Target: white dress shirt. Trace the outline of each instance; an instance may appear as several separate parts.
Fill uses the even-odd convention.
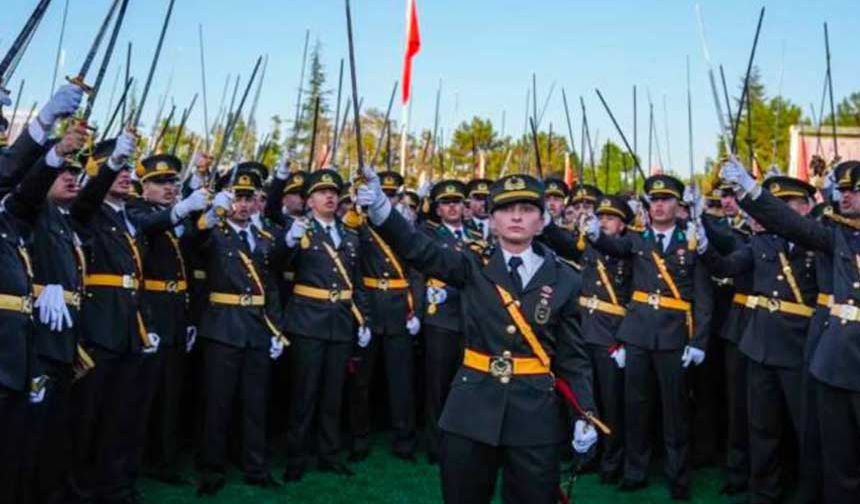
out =
[[[250,251],[254,252],[256,245],[256,241],[254,235],[252,231],[252,227],[249,223],[244,228],[235,223],[232,220],[228,219],[226,221],[228,224],[237,234],[241,231],[245,231],[247,234]]]
[[[544,258],[536,253],[532,247],[530,247],[519,254],[513,254],[502,249],[502,251],[506,267],[508,265],[511,258],[517,256],[521,258],[523,262],[518,268],[518,272],[522,281],[523,288],[527,287],[530,281],[544,262]]]
[[[654,236],[655,242],[657,242],[657,235],[663,235],[663,248],[662,253],[665,253],[668,249],[675,232],[677,226],[673,225],[671,228],[665,231],[659,231],[653,228],[652,229]]]
[[[124,219],[127,231],[131,236],[135,236],[136,232],[135,226],[128,220],[128,216],[125,208],[125,204],[123,203],[116,204],[106,200],[104,202],[116,212],[122,211],[125,217]]]
[[[320,219],[315,217],[315,219],[319,225],[323,228],[323,233],[329,233],[335,248],[339,248],[342,240],[337,227],[335,219],[327,223]],[[327,230],[330,229],[330,232]]]

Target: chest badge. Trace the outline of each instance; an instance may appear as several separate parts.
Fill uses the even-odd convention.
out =
[[[550,301],[554,290],[549,286],[542,286],[540,293],[540,298],[535,307],[534,319],[539,325],[544,325],[549,321],[551,312]]]

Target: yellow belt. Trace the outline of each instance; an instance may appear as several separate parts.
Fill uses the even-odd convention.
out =
[[[146,291],[176,293],[184,293],[187,289],[187,282],[184,280],[158,280],[144,279],[144,288]]]
[[[831,315],[841,319],[841,324],[845,325],[849,322],[860,322],[860,308],[854,305],[840,304],[834,304],[830,309]]]
[[[352,290],[330,289],[317,288],[311,286],[296,284],[293,288],[293,293],[297,295],[313,299],[322,300],[326,300],[331,302],[346,301],[350,301],[352,298]]]
[[[651,306],[655,309],[664,308],[687,312],[691,311],[691,304],[684,300],[664,296],[657,294],[640,291],[634,291],[632,299],[637,302],[647,304]]]
[[[594,296],[591,297],[579,296],[579,305],[589,310],[589,312],[597,311],[623,317],[626,315],[626,309],[622,306],[603,301]]]
[[[749,308],[763,308],[768,310],[772,313],[776,312],[805,317],[811,317],[814,312],[814,308],[801,304],[773,298],[769,298],[764,296],[749,296],[746,305]]]
[[[77,292],[63,290],[63,298],[65,303],[72,306],[76,308],[80,308],[81,302],[81,294]],[[34,284],[33,287],[34,296],[37,297],[41,294],[45,286],[40,284]]]
[[[736,293],[733,297],[733,303],[743,306],[748,306],[749,296],[745,294]]]
[[[547,374],[551,373],[549,367],[544,365],[538,358],[532,357],[512,357],[509,351],[503,352],[502,356],[491,356],[466,348],[464,354],[463,364],[467,367],[482,372],[491,374],[492,376],[500,379],[503,383],[507,383],[512,375],[526,375]]]
[[[205,270],[196,269],[192,271],[192,275],[195,280],[204,280],[208,277]]]
[[[393,279],[381,278],[383,279],[364,277],[363,282],[364,286],[368,288],[385,291],[390,290],[404,290],[409,288],[409,282],[405,279]]]
[[[819,293],[817,296],[817,304],[820,306],[830,308],[834,305],[834,298],[832,294]]]
[[[209,294],[209,299],[211,303],[218,304],[240,306],[265,306],[265,297],[262,295],[240,294],[213,292]]]
[[[138,288],[138,280],[132,275],[98,274],[90,274],[85,277],[84,284],[87,287],[110,287],[134,290]]]
[[[4,294],[0,294],[0,310],[11,311],[30,315],[32,312],[32,298],[29,296],[21,296]]]

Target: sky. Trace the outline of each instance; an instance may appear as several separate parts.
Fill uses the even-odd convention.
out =
[[[705,158],[714,156],[718,129],[693,2],[669,0],[417,0],[422,46],[414,61],[411,131],[433,128],[436,87],[442,82],[440,125],[448,134],[461,122],[475,116],[490,118],[508,136],[524,133],[526,93],[536,73],[539,109],[554,82],[555,86],[541,126],[565,135],[567,131],[560,89],[565,88],[571,110],[575,147],[579,150],[580,122],[579,95],[585,100],[592,138],[621,142],[594,91],[600,89],[633,144],[633,84],[638,87],[638,150],[641,158],[647,157],[648,95],[653,103],[664,163],[669,169],[683,174],[689,169],[685,60],[690,56],[693,106],[693,152],[697,171],[701,171]],[[247,79],[257,55],[269,54],[269,64],[257,113],[259,123],[276,114],[291,119],[294,114],[305,31],[310,30],[312,43],[320,41],[330,89],[335,96],[339,61],[348,54],[343,0],[177,0],[143,119],[146,132],[152,124],[159,100],[173,74],[171,94],[180,111],[202,87],[199,59],[198,24],[203,24],[210,122],[216,113],[227,75],[239,72]],[[834,94],[837,101],[860,89],[859,54],[853,34],[860,10],[857,0],[784,0],[759,3],[736,0],[700,1],[712,62],[724,65],[731,92],[736,91],[745,71],[760,6],[767,7],[756,58],[768,95],[782,94],[809,112],[809,103],[819,104],[825,71],[823,23],[829,24]],[[405,0],[351,0],[359,90],[366,107],[385,108],[393,82],[401,77],[405,32]],[[133,42],[132,74],[141,82],[147,74],[169,0],[131,0],[117,48],[93,114],[96,122],[104,122],[118,67],[124,64],[126,42]],[[44,102],[49,95],[65,0],[54,0],[14,78],[6,87],[17,91],[20,79],[27,80],[21,103]],[[111,0],[70,0],[61,77],[77,72]],[[0,31],[0,55],[9,47],[37,0],[5,0]],[[189,122],[192,130],[203,130],[203,108],[200,100]],[[392,117],[402,117],[398,106]]]

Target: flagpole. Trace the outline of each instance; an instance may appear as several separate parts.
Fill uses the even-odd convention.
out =
[[[402,121],[400,143],[400,174],[405,177],[406,175],[406,160],[407,138],[411,117],[412,105],[411,88],[409,92],[410,97],[409,101],[402,110]]]

